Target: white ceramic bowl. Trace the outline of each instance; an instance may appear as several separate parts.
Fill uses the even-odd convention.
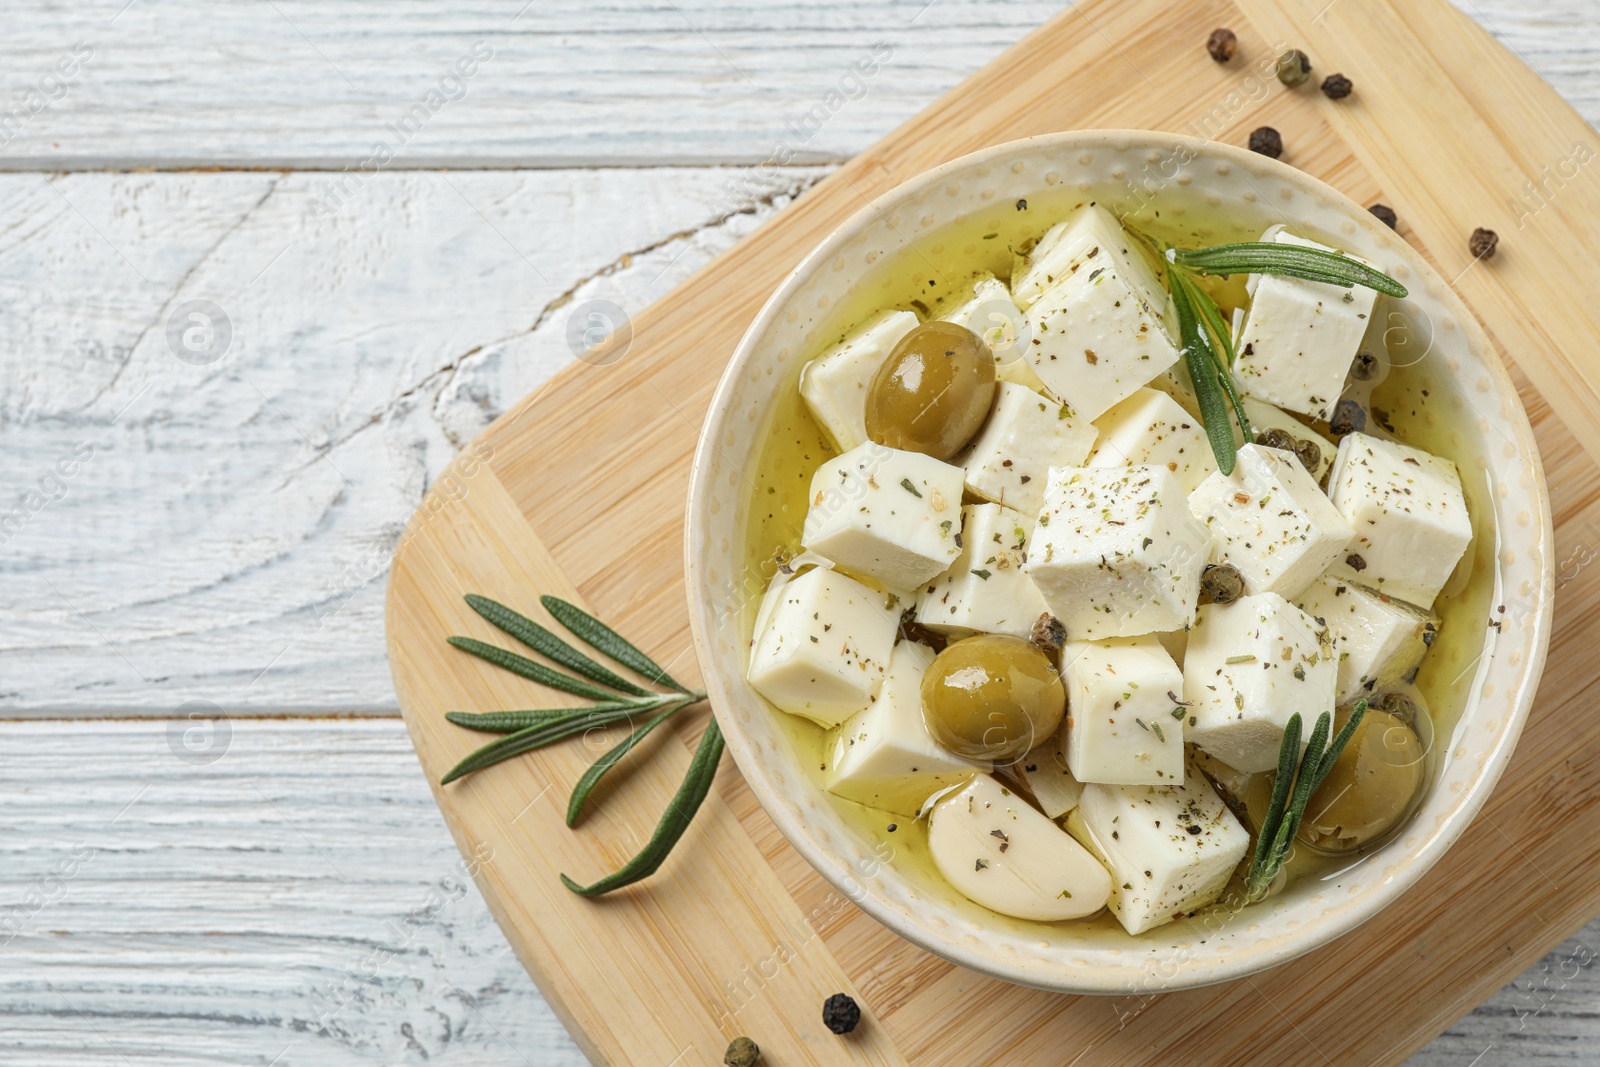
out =
[[[695,459],[687,531],[688,596],[698,657],[729,748],[753,792],[790,843],[833,885],[890,929],[948,960],[1005,980],[1068,993],[1120,993],[1178,989],[1239,977],[1291,959],[1354,928],[1400,896],[1448,850],[1486,800],[1513,751],[1540,676],[1548,643],[1552,596],[1552,532],[1542,470],[1526,414],[1485,333],[1443,280],[1406,243],[1351,200],[1285,164],[1229,147],[1151,131],[1096,131],[1051,135],[996,146],[941,166],[893,190],[834,231],[776,290],[737,348],[714,398]],[[1415,817],[1399,835],[1364,861],[1326,880],[1303,879],[1264,903],[1219,916],[1171,923],[1134,939],[1112,921],[1045,925],[996,916],[963,901],[935,875],[911,877],[829,798],[801,764],[780,718],[743,679],[753,602],[761,588],[746,572],[749,481],[780,391],[794,389],[800,365],[842,326],[828,315],[881,264],[961,218],[1012,210],[1019,199],[1058,203],[1099,200],[1119,213],[1160,208],[1166,220],[1209,230],[1222,213],[1243,223],[1239,233],[1213,233],[1213,239],[1234,239],[1280,221],[1372,260],[1409,287],[1409,299],[1380,305],[1400,350],[1417,354],[1419,375],[1431,388],[1430,415],[1399,428],[1409,441],[1452,454],[1462,469],[1477,530],[1469,615],[1448,619],[1429,668],[1454,681],[1438,717],[1455,722],[1436,739],[1433,783]],[[1477,631],[1490,616],[1502,624]]]

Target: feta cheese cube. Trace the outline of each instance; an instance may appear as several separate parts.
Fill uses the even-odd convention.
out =
[[[1067,691],[1066,754],[1074,778],[1083,783],[1168,785],[1184,781],[1184,722],[1188,711],[1178,702],[1184,676],[1155,635],[1098,642],[1069,642],[1061,652],[1061,675]]]
[[[1084,786],[1072,776],[1059,734],[1031,750],[1014,767],[1047,817],[1056,820],[1077,806]]]
[[[1314,482],[1320,486],[1333,463],[1337,449],[1337,445],[1280,408],[1250,396],[1241,396],[1241,402],[1254,434],[1258,437],[1265,431],[1275,429],[1287,432],[1298,442],[1309,442],[1317,446],[1318,461],[1314,469],[1308,470]],[[1235,431],[1236,443],[1243,444],[1242,437],[1236,426]]]
[[[1184,696],[1191,719],[1186,739],[1240,772],[1255,773],[1276,768],[1283,730],[1292,714],[1301,714],[1305,738],[1321,712],[1333,712],[1338,663],[1327,631],[1277,593],[1247,595],[1230,604],[1202,606],[1190,634],[1184,668]]]
[[[865,425],[865,404],[870,383],[897,343],[918,324],[916,315],[907,311],[891,311],[879,315],[833,349],[806,364],[801,373],[799,389],[813,417],[842,453],[868,441]]]
[[[961,553],[948,571],[920,588],[916,604],[916,620],[926,627],[947,634],[965,636],[975,632],[1003,633],[1027,639],[1036,621],[1046,610],[1043,599],[1023,569],[1030,519],[1012,509],[993,503],[964,506],[962,512]]]
[[[880,583],[892,590],[908,592],[946,570],[959,554],[963,469],[924,455],[868,442],[819,466],[811,482],[811,503],[803,527],[803,545],[846,569]]]
[[[1177,477],[1164,467],[1137,466],[1110,468],[1051,468],[1044,503],[1028,545],[1026,569],[1051,610],[1074,639],[1087,640],[1138,635],[1185,628],[1193,618],[1198,597],[1199,576],[1209,554],[1209,536],[1189,512]]]
[[[1328,629],[1338,656],[1337,705],[1346,705],[1383,687],[1410,681],[1438,630],[1438,618],[1433,614],[1339,578],[1324,575],[1310,585],[1295,601],[1298,607]]]
[[[1098,431],[1093,424],[1074,416],[1068,408],[1028,388],[1008,382],[999,382],[990,417],[959,461],[964,464],[966,488],[976,496],[1012,507],[1032,517],[1040,509],[1050,467],[1074,467],[1082,465],[1094,444]]]
[[[1007,286],[991,274],[983,273],[973,284],[970,298],[941,316],[945,320],[967,328],[982,339],[994,358],[997,377],[1005,381],[1016,381],[1040,391],[1044,388],[1023,358],[1026,341],[1026,327],[1023,313],[1013,299]]]
[[[1430,608],[1472,540],[1472,527],[1458,473],[1453,463],[1415,448],[1361,433],[1348,434],[1341,442],[1329,482],[1331,500],[1356,531],[1347,556],[1331,572],[1422,608]]]
[[[1232,564],[1244,579],[1247,593],[1273,592],[1288,597],[1296,596],[1343,554],[1355,533],[1293,453],[1251,444],[1239,448],[1233,474],[1212,473],[1189,497],[1190,512],[1207,527],[1214,540],[1213,561]]]
[[[880,691],[899,625],[899,613],[891,595],[873,589],[829,568],[816,567],[790,579],[774,578],[761,607],[746,676],[753,688],[780,710],[808,718],[828,728],[865,708]]]
[[[1092,420],[1176,363],[1179,355],[1168,327],[1170,299],[1142,254],[1112,216],[1102,208],[1089,207],[1069,223],[1069,231],[1054,248],[1083,249],[1062,275],[1046,272],[1057,279],[1026,310],[1028,362],[1052,394],[1065,400],[1079,416]],[[1023,288],[1015,289],[1020,302]]]
[[[1183,784],[1158,787],[1098,784],[1086,785],[1078,807],[1068,823],[1088,837],[1091,848],[1110,868],[1112,888],[1108,907],[1130,934],[1138,934],[1201,909],[1219,899],[1248,849],[1250,836],[1202,774],[1190,773]]]
[[[975,773],[988,773],[991,765],[964,759],[942,748],[927,731],[922,712],[921,681],[935,654],[932,649],[916,642],[902,641],[892,650],[884,683],[872,705],[840,724],[824,750],[832,753],[823,777],[828,792],[867,806],[914,819],[929,796],[941,789],[961,783]]]
[[[1190,414],[1171,396],[1154,388],[1141,388],[1109,410],[1096,421],[1100,436],[1086,465],[1093,467],[1137,465],[1163,466],[1176,475],[1184,493],[1190,493],[1210,474],[1217,470],[1215,457],[1201,421]]]
[[[1248,285],[1252,300],[1239,335],[1234,373],[1241,390],[1282,407],[1323,421],[1329,418],[1344,386],[1347,373],[1370,323],[1377,292],[1359,285],[1349,288],[1275,275],[1252,275]],[[1262,240],[1334,251],[1326,246],[1279,231],[1268,230]]]
[[[1003,915],[1039,921],[1054,921],[1088,916],[1105,906],[1112,887],[1105,867],[1065,831],[988,775],[976,775],[968,785],[936,802],[929,817],[928,850],[937,868],[955,890],[977,903]]]

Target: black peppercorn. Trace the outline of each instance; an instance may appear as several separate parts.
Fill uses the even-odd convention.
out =
[[[1211,33],[1206,44],[1207,51],[1213,60],[1219,63],[1225,63],[1231,60],[1236,52],[1237,44],[1237,38],[1233,31],[1226,28],[1218,28]]]
[[[1285,430],[1278,428],[1271,428],[1257,434],[1255,440],[1256,445],[1291,452],[1295,450],[1295,438]]]
[[[1249,137],[1248,147],[1252,151],[1275,159],[1281,157],[1283,149],[1283,144],[1281,136],[1277,130],[1268,126],[1263,126],[1252,131]]]
[[[761,1054],[758,1045],[748,1037],[742,1036],[734,1039],[728,1046],[724,1058],[724,1064],[728,1067],[755,1067],[760,1062]]]
[[[1497,252],[1498,236],[1495,231],[1479,227],[1474,230],[1469,240],[1469,248],[1475,259],[1484,259],[1493,257]]]
[[[1358,573],[1366,569],[1367,564],[1363,557],[1356,553],[1350,553],[1346,559],[1346,565]]]
[[[1321,85],[1321,91],[1330,99],[1342,99],[1349,96],[1353,89],[1353,83],[1341,73],[1334,73],[1324,80]]]
[[[1308,439],[1296,441],[1294,452],[1309,473],[1315,474],[1322,458],[1320,446],[1314,441]]]
[[[836,993],[827,998],[823,1007],[823,1020],[825,1025],[832,1033],[841,1035],[851,1033],[859,1023],[861,1015],[860,1008],[853,998],[843,993]]]
[[[1346,399],[1338,402],[1330,422],[1330,431],[1337,437],[1364,430],[1367,422],[1367,415],[1365,410],[1357,401]]]
[[[1047,653],[1056,653],[1066,644],[1067,634],[1064,624],[1052,614],[1045,612],[1040,615],[1032,628],[1031,641]]]
[[[1380,203],[1372,204],[1368,209],[1370,213],[1392,229],[1397,229],[1398,219],[1394,210],[1387,205]]]
[[[1367,381],[1375,378],[1379,370],[1379,361],[1376,356],[1366,352],[1361,352],[1353,359],[1349,375],[1356,380]]]
[[[1229,604],[1240,598],[1245,592],[1244,581],[1239,571],[1232,564],[1207,565],[1202,574],[1201,581],[1201,590],[1214,604]]]
[[[1313,68],[1306,54],[1298,49],[1293,49],[1278,56],[1276,70],[1277,76],[1281,83],[1289,87],[1296,87],[1307,81]]]

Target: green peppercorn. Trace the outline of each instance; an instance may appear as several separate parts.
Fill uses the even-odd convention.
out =
[[[1367,381],[1376,377],[1379,369],[1379,360],[1371,353],[1363,352],[1354,357],[1350,371],[1350,376],[1356,380]]]
[[[1371,705],[1377,709],[1393,716],[1408,726],[1414,727],[1418,710],[1414,701],[1406,694],[1399,692],[1387,692],[1378,697]]]
[[[1282,84],[1289,87],[1296,87],[1306,82],[1310,75],[1312,68],[1310,61],[1306,54],[1298,49],[1293,49],[1278,56],[1276,68],[1277,77]]]
[[[1321,448],[1315,441],[1308,439],[1296,441],[1294,452],[1308,472],[1314,475],[1321,461]]]
[[[1201,581],[1201,591],[1215,604],[1227,604],[1238,600],[1245,593],[1245,583],[1239,571],[1232,564],[1207,565],[1202,574]]]
[[[760,1062],[761,1056],[760,1050],[756,1043],[747,1036],[736,1037],[728,1046],[724,1058],[724,1064],[728,1067],[755,1067]]]
[[[1252,151],[1275,159],[1280,157],[1283,151],[1283,144],[1281,136],[1277,130],[1268,126],[1263,126],[1252,131],[1249,137],[1248,147]]]

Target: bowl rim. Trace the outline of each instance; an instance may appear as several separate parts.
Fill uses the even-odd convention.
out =
[[[701,561],[710,462],[739,377],[760,340],[819,266],[841,245],[896,204],[997,157],[1035,146],[1043,149],[1127,150],[1138,140],[1163,149],[1187,148],[1194,154],[1269,174],[1330,202],[1334,209],[1374,234],[1393,236],[1366,208],[1322,180],[1282,162],[1238,147],[1187,135],[1155,130],[1119,128],[1063,131],[1004,141],[955,158],[912,176],[864,204],[819,241],[772,292],[732,353],[708,407],[691,467],[685,528],[685,584],[693,643],[713,710],[733,706],[737,699],[711,653],[706,603],[697,596],[706,573]],[[1521,671],[1514,692],[1501,691],[1509,705],[1505,729],[1460,799],[1437,823],[1417,850],[1406,854],[1397,871],[1364,897],[1342,922],[1304,925],[1301,929],[1262,946],[1211,958],[1211,967],[1188,980],[1178,979],[1149,992],[1167,992],[1231,981],[1286,963],[1347,934],[1396,901],[1439,861],[1477,816],[1500,779],[1520,737],[1544,669],[1552,623],[1554,593],[1553,522],[1541,457],[1524,405],[1490,336],[1450,283],[1410,243],[1400,239],[1401,255],[1420,280],[1438,282],[1442,301],[1454,307],[1467,344],[1491,356],[1484,361],[1498,392],[1513,396],[1518,417],[1511,420],[1520,451],[1531,458],[1538,511],[1541,580],[1534,596],[1532,653]],[[901,938],[952,963],[1012,984],[1063,993],[1117,995],[1133,992],[1125,984],[1082,980],[1047,983],[1009,971],[995,957],[934,935],[925,924],[911,923],[864,891],[844,858],[820,847],[802,821],[792,815],[763,767],[765,757],[734,715],[718,716],[726,744],[746,783],[788,843],[836,890]],[[1462,710],[1462,721],[1479,710],[1483,696],[1475,691]]]

